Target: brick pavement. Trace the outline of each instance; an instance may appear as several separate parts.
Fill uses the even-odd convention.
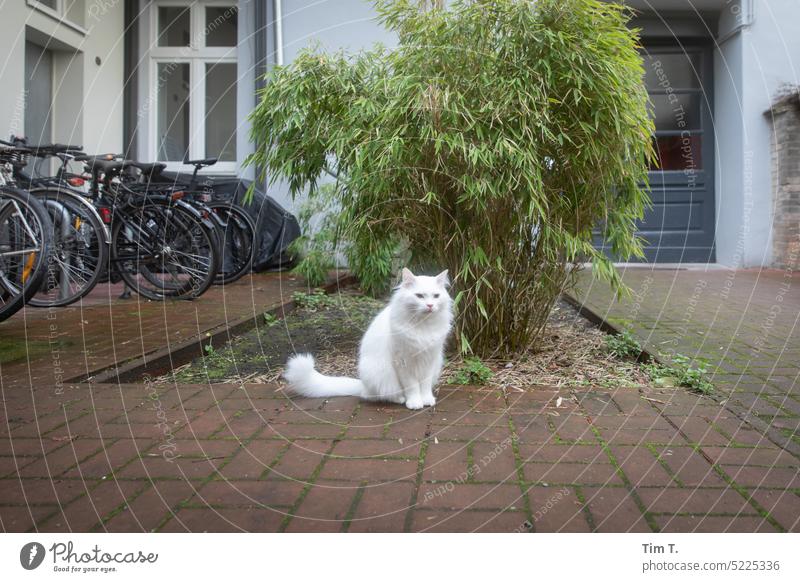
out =
[[[5,391],[0,456],[0,522],[5,531],[559,531],[800,531],[800,462],[713,402],[673,388],[654,392],[538,389],[523,393],[464,387],[444,387],[436,409],[417,412],[345,398],[328,400],[288,399],[272,385],[68,385],[60,396],[47,387]],[[740,427],[732,434],[721,427],[733,423]]]
[[[710,364],[717,397],[731,413],[761,430],[775,443],[800,457],[800,295],[800,275],[788,270],[726,270],[718,268],[702,269],[665,270],[636,267],[624,271],[624,280],[634,293],[629,299],[617,302],[607,285],[594,281],[587,275],[582,278],[577,294],[577,299],[617,328],[629,327],[652,353],[669,355],[678,353],[694,358],[705,358]],[[731,432],[737,429],[736,421],[718,422],[717,428]]]
[[[788,444],[757,423],[743,420],[737,401],[766,394],[777,403],[792,401],[771,418],[794,427],[794,361],[781,355],[798,349],[791,340],[781,349],[761,349],[762,372],[728,384],[717,375],[719,399],[699,397],[679,388],[562,389],[534,387],[524,392],[444,386],[435,410],[414,411],[352,399],[289,399],[272,385],[69,384],[58,391],[51,381],[13,387],[4,368],[0,417],[0,524],[4,531],[493,531],[505,532],[608,531],[800,531],[800,463]],[[744,305],[738,291],[728,291],[727,327],[695,322],[684,331],[673,326],[664,338],[678,332],[682,351],[695,340],[716,347],[741,311],[759,310],[744,316],[749,330],[770,308],[769,295],[777,289],[754,286],[754,299]],[[653,298],[664,292],[662,274],[655,274],[636,311],[637,333],[655,318]],[[678,276],[682,285],[673,297],[678,306],[695,285]],[[786,316],[774,320],[769,345],[786,330]],[[711,309],[694,298],[695,318],[706,317]],[[725,274],[708,275],[706,298]],[[789,314],[796,298],[786,296],[782,303]],[[752,281],[752,275],[737,273],[737,281]],[[661,341],[655,332],[648,338],[656,346]]]

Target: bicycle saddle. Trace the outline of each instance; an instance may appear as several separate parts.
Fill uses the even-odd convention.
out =
[[[202,166],[210,166],[216,164],[218,160],[217,158],[204,158],[206,159],[188,160],[184,160],[183,163],[187,165]]]
[[[74,160],[79,161],[91,162],[96,161],[111,161],[116,159],[120,157],[119,155],[110,153],[108,154],[93,155],[85,154],[78,154],[74,156]]]
[[[97,156],[88,160],[79,160],[84,162],[90,172],[96,174],[101,172],[107,175],[118,172],[131,164],[127,161],[123,160],[113,160],[101,159],[103,156]]]

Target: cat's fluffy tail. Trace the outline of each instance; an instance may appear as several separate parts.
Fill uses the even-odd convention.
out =
[[[309,354],[299,354],[289,358],[283,377],[289,382],[290,391],[299,395],[311,397],[360,396],[364,387],[361,381],[355,378],[326,376],[321,374],[314,369],[314,358]]]

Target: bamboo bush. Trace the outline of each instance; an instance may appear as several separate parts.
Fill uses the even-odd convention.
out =
[[[409,250],[411,268],[450,269],[457,305],[457,333],[462,351],[486,356],[516,354],[533,347],[561,290],[572,284],[576,265],[591,261],[594,273],[620,290],[625,289],[610,260],[592,246],[593,230],[599,228],[617,258],[642,257],[642,244],[635,234],[635,223],[650,202],[644,185],[652,154],[652,132],[637,33],[627,27],[631,13],[624,6],[592,0],[457,0],[444,7],[437,1],[383,0],[376,3],[382,23],[397,35],[399,45],[391,51],[381,47],[351,55],[306,49],[288,66],[272,69],[251,118],[257,150],[248,160],[271,180],[286,179],[293,195],[318,196],[322,177],[333,173],[338,235],[352,268],[370,292],[384,291],[392,273],[392,260],[399,247]]]

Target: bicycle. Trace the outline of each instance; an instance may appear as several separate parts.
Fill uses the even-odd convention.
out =
[[[101,214],[111,218],[111,240],[110,269],[118,273],[130,288],[148,299],[159,300],[170,298],[193,299],[205,292],[213,283],[219,269],[219,245],[214,225],[196,209],[182,200],[179,191],[169,194],[132,189],[120,176],[123,170],[132,166],[132,162],[99,156],[77,155],[74,159],[84,162],[86,170],[92,175],[90,192]]]
[[[19,163],[22,152],[16,148],[0,147],[0,321],[6,320],[22,308],[38,290],[44,279],[52,245],[52,227],[47,210],[37,199],[27,192],[9,185],[13,171],[13,166]]]
[[[202,167],[213,166],[217,161],[216,157],[197,160],[184,160],[183,164],[194,166],[192,177],[187,185],[181,185],[162,176],[162,172],[166,169],[166,163],[147,163],[131,162],[131,165],[139,169],[138,183],[150,191],[161,189],[182,192],[185,200],[196,207],[202,212],[209,212],[217,228],[222,252],[222,263],[214,284],[230,284],[250,272],[256,253],[256,228],[255,223],[246,211],[233,201],[215,200],[212,192],[205,188],[200,188],[197,178]]]
[[[69,305],[85,297],[98,283],[106,272],[110,253],[110,233],[94,204],[79,187],[85,182],[85,178],[69,173],[68,163],[83,149],[79,146],[51,144],[26,148],[26,157],[46,160],[57,158],[61,160],[61,165],[54,175],[37,176],[26,173],[21,165],[16,166],[14,176],[16,183],[23,186],[45,205],[54,227],[54,244],[51,255],[51,260],[45,282],[37,293],[29,300],[31,305],[39,307],[64,306]],[[18,138],[14,138],[14,143],[25,143]]]

